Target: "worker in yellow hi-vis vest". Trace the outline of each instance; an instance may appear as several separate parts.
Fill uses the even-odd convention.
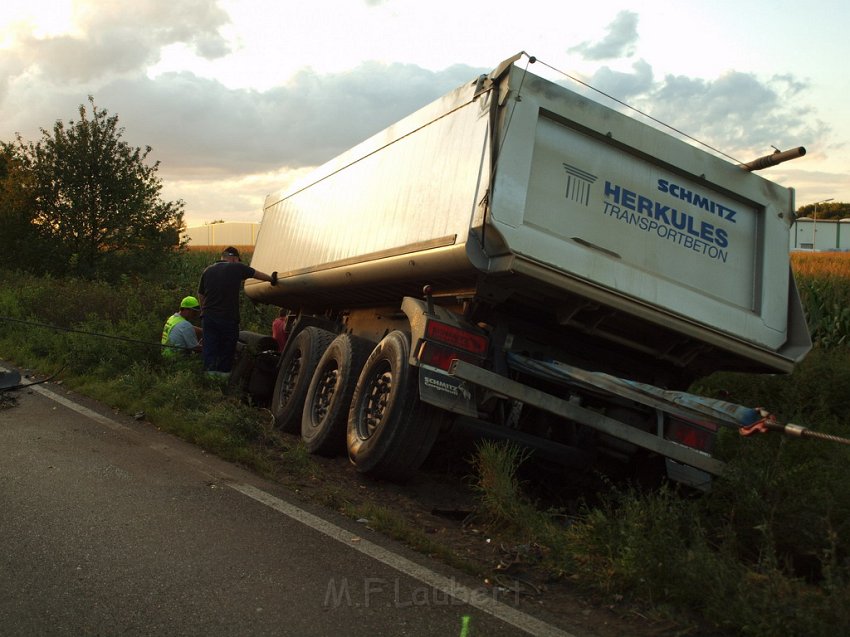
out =
[[[162,355],[167,358],[174,358],[181,355],[187,355],[192,352],[200,352],[202,348],[201,341],[202,333],[201,328],[194,326],[192,321],[196,320],[200,314],[201,307],[197,298],[193,296],[188,296],[182,299],[179,310],[167,319],[163,328],[161,342],[163,346]]]

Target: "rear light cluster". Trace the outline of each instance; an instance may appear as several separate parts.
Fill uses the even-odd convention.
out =
[[[669,416],[665,425],[665,438],[697,450],[710,453],[713,449],[718,427],[715,423],[692,421],[677,417]]]
[[[425,326],[425,338],[419,350],[420,363],[448,371],[453,360],[458,359],[477,364],[485,357],[488,349],[488,339],[483,335],[458,327],[430,319]]]
[[[482,357],[486,354],[488,345],[488,339],[483,335],[468,331],[461,328],[437,321],[431,320],[426,323],[425,336],[426,340],[438,342],[472,354],[477,356]]]

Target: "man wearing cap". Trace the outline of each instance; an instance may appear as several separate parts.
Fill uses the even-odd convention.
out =
[[[231,371],[239,332],[239,322],[240,294],[243,282],[250,277],[277,285],[277,273],[267,274],[259,271],[241,262],[238,250],[232,246],[223,251],[221,260],[207,267],[201,276],[198,291],[202,306],[203,346],[204,369],[209,373],[227,374]]]
[[[179,311],[167,319],[163,328],[161,342],[162,346],[162,354],[165,358],[173,359],[181,355],[186,355],[192,352],[199,352],[203,349],[198,338],[201,332],[200,328],[195,327],[191,321],[196,320],[200,313],[200,304],[197,298],[193,296],[188,296],[182,299]]]

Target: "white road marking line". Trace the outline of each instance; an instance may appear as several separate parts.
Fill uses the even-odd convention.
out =
[[[436,590],[451,596],[532,635],[547,637],[575,637],[575,636],[519,610],[496,600],[492,596],[459,584],[451,578],[446,577],[379,546],[319,517],[301,509],[251,485],[234,483],[227,486],[341,543],[430,586]]]
[[[124,431],[130,429],[120,423],[59,395],[43,386],[34,385],[25,385],[24,388],[34,391],[74,411],[114,430]]]
[[[36,392],[62,405],[67,408],[96,422],[114,431],[137,433],[130,427],[96,412],[62,396],[42,385],[25,385],[25,388]],[[146,444],[148,448],[170,458],[178,458],[183,462],[191,465],[201,473],[212,478],[219,478],[218,474],[204,466],[203,458],[194,458],[178,452],[166,443],[154,443]]]

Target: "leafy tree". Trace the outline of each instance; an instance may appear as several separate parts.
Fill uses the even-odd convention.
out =
[[[41,251],[38,245],[38,236],[31,222],[32,200],[31,174],[26,168],[17,153],[15,147],[10,144],[0,144],[0,265],[12,269],[20,268],[31,269],[38,260]]]
[[[803,217],[814,217],[815,207],[817,205],[817,219],[829,220],[833,219],[838,220],[850,217],[850,203],[838,202],[833,201],[831,202],[822,202],[815,204],[814,203],[805,205],[798,208],[797,215]]]
[[[66,124],[58,120],[50,132],[41,128],[42,138],[37,143],[27,142],[17,135],[16,157],[29,172],[28,186],[31,208],[30,222],[40,239],[43,268],[49,272],[95,278],[111,279],[117,275],[148,272],[179,245],[179,233],[184,227],[182,201],[168,202],[161,199],[161,181],[156,175],[160,162],[148,165],[145,161],[152,148],[132,148],[122,139],[123,129],[118,127],[118,117],[98,108],[90,95],[90,114],[84,104],[79,107],[80,120]]]

